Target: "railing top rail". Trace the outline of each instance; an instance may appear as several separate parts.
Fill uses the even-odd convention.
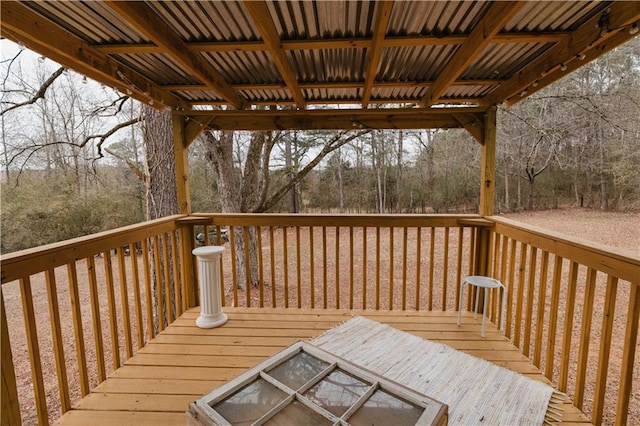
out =
[[[110,248],[122,246],[164,232],[168,232],[176,229],[176,221],[186,215],[176,215],[158,219],[72,239],[12,253],[0,256],[2,284],[30,275],[66,264],[70,262],[92,256]]]
[[[463,222],[475,219],[482,219],[478,214],[449,215],[443,214],[431,214],[427,215],[417,214],[401,214],[395,215],[385,214],[263,214],[211,213],[199,213],[191,216],[211,217],[214,225],[229,226],[325,226],[330,227],[341,226],[348,227],[352,226],[365,227],[446,227],[469,226],[471,222]]]
[[[486,217],[496,224],[495,231],[518,239],[526,243],[568,259],[577,259],[580,263],[636,284],[640,283],[640,256],[631,250],[623,249],[609,246],[577,237],[523,223],[513,220],[496,216]]]

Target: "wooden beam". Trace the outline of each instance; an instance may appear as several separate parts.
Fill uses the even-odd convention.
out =
[[[163,49],[191,74],[205,83],[215,88],[216,92],[233,106],[239,109],[246,107],[246,101],[232,88],[228,84],[221,75],[212,69],[211,65],[206,62],[203,57],[192,52],[178,34],[161,19],[155,13],[148,5],[140,1],[107,1],[106,3],[127,22]]]
[[[461,108],[423,109],[399,109],[326,110],[288,111],[284,110],[270,111],[191,111],[188,115],[190,119],[205,126],[208,121],[208,127],[214,130],[272,130],[341,129],[408,129],[431,128],[459,128],[463,126],[451,114],[462,112],[469,113],[485,112],[483,108]]]
[[[13,1],[3,1],[0,10],[2,26],[2,36],[23,44],[30,49],[99,82],[103,83],[131,96],[142,102],[147,103],[153,100],[159,108],[163,105],[175,108],[179,107],[188,108],[188,104],[158,86],[150,80],[114,60],[77,37],[63,30],[42,17],[20,3]]]
[[[569,66],[568,62],[573,61],[573,70],[584,64],[576,57],[586,52],[594,46],[614,37],[620,31],[624,31],[630,36],[626,27],[640,20],[640,2],[632,1],[614,2],[608,9],[608,27],[613,30],[602,34],[598,23],[606,12],[599,14],[586,22],[574,32],[555,45],[545,54],[537,58],[486,97],[488,104],[495,104],[511,98],[521,93],[527,88],[528,95],[540,89],[542,83],[548,84],[566,75],[563,71],[568,71],[564,67]],[[553,73],[555,78],[542,78]],[[537,86],[533,87],[534,82],[538,82]]]
[[[462,112],[452,114],[455,119],[469,132],[474,139],[482,145],[484,142],[484,117],[479,114],[473,114]]]
[[[360,89],[363,85],[363,81],[354,81],[350,82],[334,82],[300,83],[299,85],[300,89]],[[428,87],[433,84],[433,81],[377,81],[373,86],[377,88],[417,88]],[[255,90],[281,90],[286,88],[286,84],[278,84],[242,83],[230,85],[236,90],[244,90],[248,91]],[[494,79],[479,79],[477,80],[456,80],[451,86],[496,86],[506,80]],[[165,85],[161,86],[163,89],[171,91],[200,91],[213,90],[212,87],[200,84],[181,84],[179,85]]]
[[[178,214],[191,214],[191,209],[188,164],[188,154],[187,150],[188,144],[185,138],[185,117],[175,112],[172,116],[172,123],[174,155],[178,204]]]
[[[493,40],[493,38],[522,7],[524,2],[503,1],[491,3],[484,15],[471,32],[467,39],[456,51],[452,58],[446,65],[434,83],[427,91],[423,98],[423,107],[429,107],[438,102],[451,85],[465,70],[468,66]]]
[[[418,105],[422,99],[417,97],[407,98],[397,98],[385,97],[381,98],[370,99],[370,104],[387,104],[404,105],[413,104]],[[483,98],[469,97],[458,97],[456,98],[443,98],[440,102],[444,104],[455,105],[472,105],[482,107],[486,106],[483,102]],[[361,106],[360,99],[312,99],[308,101],[308,105],[348,105]],[[206,106],[219,107],[227,105],[224,101],[194,101],[191,106]],[[273,106],[275,101],[269,100],[257,100],[250,103],[255,106]],[[290,106],[296,106],[295,101],[290,100],[278,100],[277,105],[281,107]]]
[[[479,214],[484,217],[493,215],[494,194],[495,190],[496,128],[497,107],[491,107],[486,112],[484,118],[484,132],[481,153],[481,176],[480,181],[481,185],[480,192],[480,197]]]
[[[588,63],[593,61],[633,38],[638,34],[630,34],[629,31],[621,30],[611,37],[600,43],[584,53],[585,57],[581,60],[575,56],[563,64],[567,68],[563,71],[560,66],[556,67],[553,72],[546,73],[533,83],[529,85],[524,89],[516,93],[505,101],[505,106],[510,107],[560,79]]]
[[[353,38],[318,39],[300,40],[281,40],[281,46],[285,51],[294,50],[312,50],[370,48],[374,39],[366,37]],[[469,37],[464,34],[437,36],[430,35],[422,36],[392,36],[385,38],[382,42],[383,47],[431,46],[442,45],[462,44]],[[264,51],[268,49],[263,41],[208,41],[206,42],[191,42],[186,44],[193,52],[227,52],[250,51]],[[521,32],[499,33],[493,39],[493,43],[555,43],[566,37],[570,33],[563,31],[557,32]],[[104,53],[114,55],[123,54],[164,53],[162,48],[152,43],[137,43],[135,44],[108,44],[94,45],[94,47]]]
[[[365,72],[365,81],[362,98],[362,107],[365,108],[368,106],[372,90],[378,70],[383,47],[383,43],[391,15],[391,11],[393,7],[393,1],[376,2],[376,9],[373,33],[372,44],[367,53],[367,66]]]
[[[266,2],[261,1],[245,1],[243,4],[251,16],[253,21],[261,35],[271,56],[283,79],[289,91],[296,102],[297,106],[303,110],[306,106],[306,102],[298,85],[296,74],[287,58],[282,46],[281,40],[270,14]]]

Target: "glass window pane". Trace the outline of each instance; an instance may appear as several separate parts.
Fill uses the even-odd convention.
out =
[[[294,425],[319,426],[332,425],[333,422],[308,408],[298,401],[294,401],[264,424],[266,425],[273,426],[287,426]]]
[[[346,412],[355,401],[356,401],[366,392],[370,385],[348,374],[341,370],[337,369],[330,374],[307,391],[304,395],[333,414],[339,417]]]
[[[212,407],[233,425],[250,425],[287,397],[286,393],[261,378],[259,378]]]
[[[387,425],[415,425],[424,410],[403,400],[397,398],[382,390],[377,390],[347,421],[354,426]]]
[[[299,353],[267,373],[289,387],[294,390],[298,389],[326,368],[329,364],[314,357],[304,352]]]

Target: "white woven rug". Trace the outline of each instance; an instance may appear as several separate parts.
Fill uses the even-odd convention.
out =
[[[426,340],[362,317],[354,318],[312,340],[311,344],[351,362],[448,405],[450,425],[542,425],[554,389],[544,384],[481,359],[469,355],[442,344]]]

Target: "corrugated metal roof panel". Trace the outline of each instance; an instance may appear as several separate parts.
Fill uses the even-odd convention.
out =
[[[479,56],[477,60],[461,75],[460,80],[476,79],[509,78],[516,72],[524,66],[532,61],[538,54],[552,46],[552,44],[528,43],[505,43],[489,45]]]
[[[199,80],[192,76],[185,73],[181,66],[171,59],[169,56],[161,54],[138,54],[134,55],[118,55],[119,61],[124,64],[139,71],[148,77],[162,85],[167,84],[198,84]]]
[[[380,69],[378,73],[377,79],[381,81],[429,81],[435,79],[440,72],[457,49],[457,45],[441,45],[439,46],[429,46],[385,48],[382,53]]]
[[[564,31],[573,30],[590,18],[603,11],[607,8],[609,2],[597,1],[581,2],[583,1],[569,2],[541,1],[535,1],[531,2],[526,2],[524,7],[517,13],[505,27],[505,31],[525,31],[529,32],[542,31]]]
[[[228,83],[233,84],[262,83],[278,84],[283,81],[269,53],[262,51],[240,51],[238,52],[204,52],[202,54],[218,73],[219,72]]]

